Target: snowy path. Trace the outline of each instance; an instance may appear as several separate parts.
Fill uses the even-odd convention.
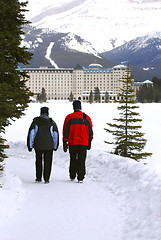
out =
[[[161,104],[139,104],[140,108],[140,112],[143,118],[143,132],[145,132],[148,140],[147,146],[145,150],[153,153],[153,156],[138,163],[130,159],[124,158],[110,153],[111,149],[104,144],[104,140],[109,140],[103,128],[106,126],[106,122],[111,122],[113,117],[117,116],[117,104],[101,104],[97,103],[93,104],[83,103],[83,108],[93,120],[94,130],[94,139],[92,145],[92,149],[88,151],[88,155],[86,164],[87,168],[87,177],[82,185],[68,181],[68,175],[69,153],[64,153],[61,143],[58,150],[54,155],[54,160],[51,181],[49,185],[34,183],[35,174],[34,163],[34,152],[29,153],[26,148],[26,135],[30,124],[34,116],[39,115],[39,110],[42,105],[38,103],[31,103],[29,108],[24,116],[13,123],[9,128],[4,138],[9,139],[11,148],[6,151],[9,157],[6,161],[5,176],[0,181],[4,185],[0,190],[0,240],[91,240],[161,240],[161,168],[160,159],[161,153],[160,142],[161,130],[160,126],[161,120]],[[58,125],[61,140],[61,135],[64,117],[71,111],[72,106],[70,102],[60,101],[49,101],[46,105],[50,108],[50,113]]]
[[[98,184],[93,182],[87,177],[82,185],[68,180],[68,169],[64,169],[53,163],[53,169],[50,184],[38,183],[33,182],[35,174],[34,169],[34,161],[29,154],[25,155],[25,150],[22,156],[20,152],[19,158],[15,157],[15,152],[7,161],[6,167],[20,178],[22,182],[22,186],[24,190],[22,194],[24,200],[16,210],[14,215],[8,219],[7,224],[0,229],[1,235],[1,240],[54,240],[73,240],[77,239],[92,240],[120,240],[122,235],[121,231],[119,210],[117,208],[116,200],[111,194],[100,188]]]

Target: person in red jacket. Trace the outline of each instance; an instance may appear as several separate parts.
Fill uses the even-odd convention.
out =
[[[73,102],[73,106],[74,112],[66,116],[63,127],[63,149],[66,153],[69,145],[70,160],[69,173],[70,178],[72,181],[77,177],[78,182],[83,182],[86,173],[85,162],[87,154],[87,150],[90,150],[91,146],[91,142],[93,138],[92,122],[90,117],[86,114],[82,112],[81,103],[78,99]]]

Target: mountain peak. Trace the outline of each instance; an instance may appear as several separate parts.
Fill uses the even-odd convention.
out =
[[[92,44],[93,47],[98,53],[111,50],[136,37],[139,37],[153,31],[161,31],[161,27],[159,23],[161,20],[161,0],[114,0],[116,1],[110,0],[107,1],[103,0],[54,0],[45,0],[47,1],[39,0],[29,0],[29,12],[27,16],[31,19],[33,26],[37,27],[46,28],[65,33],[71,32],[74,34],[79,36]]]

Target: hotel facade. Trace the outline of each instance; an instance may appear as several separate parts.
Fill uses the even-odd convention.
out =
[[[36,95],[42,92],[42,88],[44,88],[48,99],[61,100],[65,100],[69,99],[71,92],[74,98],[74,99],[78,99],[82,101],[89,101],[89,97],[91,90],[94,94],[95,88],[99,88],[101,98],[101,102],[105,102],[105,93],[107,92],[109,96],[109,101],[112,102],[119,99],[120,88],[122,87],[122,83],[120,80],[126,74],[127,66],[122,65],[118,65],[111,68],[103,68],[103,66],[99,64],[91,64],[86,68],[78,65],[74,68],[60,68],[58,69],[45,67],[35,68],[23,68],[23,71],[27,72],[29,78],[26,83],[30,90],[32,92]]]

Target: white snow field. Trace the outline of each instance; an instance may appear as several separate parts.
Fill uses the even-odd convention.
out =
[[[106,122],[111,122],[113,118],[118,116],[117,104],[82,103],[83,110],[91,117],[93,122],[94,136],[91,149],[88,153],[86,162],[87,174],[83,184],[70,181],[68,175],[69,157],[69,153],[64,153],[62,147],[62,129],[65,116],[72,111],[72,103],[63,101],[51,101],[45,104],[31,103],[24,116],[14,122],[7,129],[5,136],[11,148],[6,151],[9,157],[5,162],[5,173],[0,177],[0,182],[3,186],[0,190],[0,240],[7,240],[86,240],[161,240],[161,146],[161,103],[139,104],[139,110],[142,120],[142,130],[145,134],[145,138],[148,140],[145,151],[152,152],[152,156],[138,163],[131,159],[125,158],[111,154],[112,146],[104,143],[104,140],[112,139],[112,136],[105,132]],[[54,152],[53,165],[51,178],[49,184],[39,183],[34,183],[35,175],[35,161],[34,150],[30,154],[27,150],[26,143],[27,132],[33,118],[39,115],[41,106],[48,106],[50,115],[56,122],[58,126],[60,135],[60,144],[58,151]]]

